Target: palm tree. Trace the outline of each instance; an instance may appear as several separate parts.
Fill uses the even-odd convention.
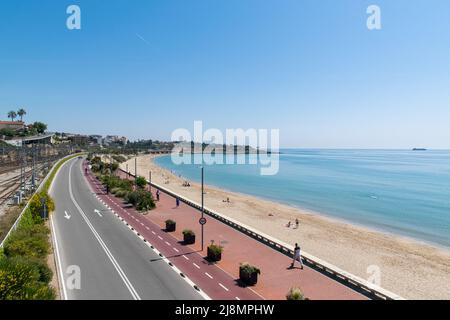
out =
[[[13,122],[16,117],[17,117],[17,113],[15,111],[12,111],[8,112],[8,118],[12,118],[11,119]]]
[[[21,123],[23,120],[23,116],[27,114],[26,110],[22,108],[20,108],[17,112],[17,114],[20,118]]]

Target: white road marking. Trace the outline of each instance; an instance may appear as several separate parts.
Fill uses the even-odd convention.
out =
[[[183,254],[183,258],[186,258],[184,259],[189,260],[189,258],[184,255]]]
[[[219,284],[222,288],[228,292],[229,290],[229,289],[225,287],[225,286],[220,283]]]
[[[196,265],[198,264],[193,263],[193,264],[196,268],[200,269],[200,266]]]
[[[205,273],[206,277],[207,276],[211,279],[213,279],[213,277],[209,274],[206,272]]]
[[[164,239],[160,236],[157,237],[161,240],[162,240]]]
[[[63,300],[67,300],[67,294],[65,282],[62,270],[62,265],[60,257],[58,241],[57,243],[56,229],[54,228],[53,216],[51,216],[51,224],[53,231],[53,235],[55,251],[56,259],[57,261],[58,271],[60,279],[60,283],[62,286]]]
[[[65,218],[68,220],[70,220],[71,216],[71,215],[68,214],[67,211],[64,211],[65,214],[64,217]]]
[[[165,241],[165,242],[168,246],[172,246],[171,245],[169,242]]]
[[[97,213],[101,218],[102,216],[99,210],[95,209],[94,212]]]
[[[180,251],[176,248],[172,248],[177,252],[178,252]]]

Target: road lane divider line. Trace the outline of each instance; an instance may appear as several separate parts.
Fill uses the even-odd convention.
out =
[[[118,273],[127,288],[132,296],[134,300],[141,300],[140,296],[136,291],[126,275],[115,258],[93,226],[75,199],[72,190],[71,175],[73,164],[76,162],[72,162],[69,171],[69,194],[72,201],[82,217],[92,232],[109,259]]]
[[[213,277],[209,274],[206,272],[205,273],[206,277],[207,276],[211,279],[213,279]]]
[[[213,300],[203,291],[191,280],[172,263],[158,250],[150,243],[146,242],[147,246],[151,248],[157,255],[161,257],[163,261],[164,261],[176,272],[191,286],[206,300]]]
[[[219,283],[219,287],[220,286],[225,290],[228,292],[230,290],[228,288],[223,285],[224,284]]]
[[[57,269],[59,276],[60,280],[60,284],[62,288],[62,298],[63,300],[67,300],[67,294],[64,277],[63,275],[62,266],[59,250],[59,246],[56,235],[56,230],[54,226],[53,215],[52,215],[50,219],[53,232],[52,231],[56,258],[57,262]]]

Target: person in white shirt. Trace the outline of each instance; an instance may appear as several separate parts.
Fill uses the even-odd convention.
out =
[[[302,269],[303,269],[303,265],[301,257],[301,249],[296,242],[295,246],[294,251],[293,263],[292,261],[291,268],[293,268],[294,267],[295,261],[299,261],[301,268]]]

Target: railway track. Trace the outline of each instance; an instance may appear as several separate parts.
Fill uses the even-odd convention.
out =
[[[0,206],[4,205],[17,191],[20,187],[21,180],[21,176],[19,172],[18,174],[14,176],[0,182]],[[31,179],[32,175],[32,169],[26,171],[24,177],[25,181],[29,181]],[[37,172],[41,171],[44,168],[45,164],[41,164],[41,165],[37,167]]]

